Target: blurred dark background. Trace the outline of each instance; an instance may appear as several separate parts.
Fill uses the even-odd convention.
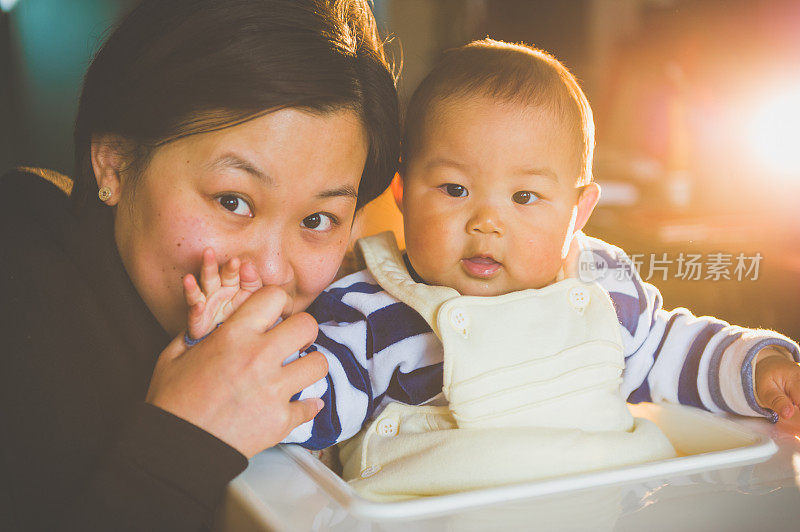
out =
[[[391,46],[396,59],[402,58],[401,99],[405,102],[442,50],[484,37],[523,42],[548,50],[565,63],[580,80],[594,110],[597,129],[595,176],[603,188],[603,198],[586,232],[613,242],[641,262],[640,272],[663,291],[666,307],[686,306],[698,314],[711,314],[741,325],[773,328],[800,339],[800,32],[800,0],[375,0],[375,13],[384,31],[395,36]],[[71,130],[82,73],[108,28],[135,2],[131,0],[0,0],[0,168],[35,164],[70,173],[72,165]],[[380,200],[371,217],[387,217],[382,223],[396,226],[396,212],[386,214],[392,202]]]

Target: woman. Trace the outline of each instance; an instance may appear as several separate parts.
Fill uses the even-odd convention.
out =
[[[303,310],[333,278],[344,254],[355,211],[385,189],[394,171],[398,149],[397,98],[366,0],[172,0],[145,0],[121,23],[95,57],[85,78],[75,129],[77,169],[74,181],[30,169],[9,173],[0,180],[2,348],[2,483],[0,529],[175,530],[207,528],[226,484],[246,467],[246,459],[278,442],[295,426],[314,417],[320,406],[317,402],[291,402],[292,396],[327,373],[324,357],[315,352],[283,367],[281,361],[316,338],[316,323]],[[203,342],[190,348],[182,339],[186,313],[180,280],[188,273],[198,273],[205,248],[212,248],[221,262],[235,256],[249,263],[265,285]]]

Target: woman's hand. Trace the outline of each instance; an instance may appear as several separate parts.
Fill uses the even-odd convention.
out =
[[[315,320],[307,313],[295,314],[273,327],[278,318],[289,312],[290,302],[288,295],[279,287],[269,286],[256,291],[208,338],[191,348],[186,347],[182,334],[175,338],[161,354],[156,364],[146,401],[190,422],[223,440],[249,458],[284,439],[295,427],[314,418],[323,405],[321,398],[290,402],[292,396],[325,376],[327,372],[327,362],[322,354],[314,352],[283,366],[283,361],[294,352],[304,349],[316,339],[318,329]]]

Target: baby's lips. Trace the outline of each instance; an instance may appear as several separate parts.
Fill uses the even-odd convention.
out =
[[[462,259],[462,266],[468,275],[482,279],[488,279],[495,275],[502,267],[503,264],[490,257],[484,256],[475,256],[468,258]]]
[[[474,263],[488,265],[497,264],[500,262],[489,256],[474,256],[464,259]]]

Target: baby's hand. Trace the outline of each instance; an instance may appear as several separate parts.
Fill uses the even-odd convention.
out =
[[[229,317],[250,295],[262,287],[262,282],[252,263],[247,262],[243,264],[236,256],[219,268],[214,252],[211,248],[206,248],[204,252],[199,285],[193,274],[187,274],[183,279],[184,294],[186,302],[189,307],[187,323],[188,336],[192,339],[198,339],[210,333],[220,323]]]
[[[800,407],[800,366],[781,354],[761,359],[757,364],[755,371],[755,392],[759,404],[774,411],[783,419],[788,419],[792,417],[795,411],[795,406]]]

